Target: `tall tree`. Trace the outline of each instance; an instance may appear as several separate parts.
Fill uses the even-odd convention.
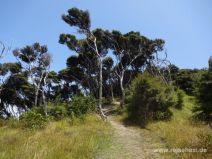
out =
[[[141,36],[139,32],[131,32],[124,34],[118,31],[112,31],[112,33],[108,36],[106,37],[109,39],[110,47],[113,51],[113,53],[115,57],[115,72],[119,79],[121,92],[122,94],[121,103],[120,103],[122,107],[124,106],[125,94],[124,78],[127,71],[128,70],[140,71],[144,70],[147,65],[151,66],[155,66],[154,60],[156,59],[155,54],[159,51],[163,51],[164,41],[160,39],[151,40],[142,35]]]
[[[99,101],[98,106],[100,114],[102,118],[106,118],[106,117],[102,110],[102,91],[103,85],[102,87],[103,81],[103,76],[102,78],[103,70],[103,60],[105,57],[108,51],[108,43],[104,40],[106,40],[104,32],[102,29],[91,30],[91,24],[89,12],[87,11],[80,10],[76,8],[72,8],[68,10],[68,14],[62,16],[62,19],[68,24],[72,27],[77,27],[79,33],[85,36],[84,37],[83,39],[77,40],[76,36],[75,35],[67,34],[61,34],[60,37],[60,41],[58,41],[62,44],[65,44],[72,50],[79,54],[88,53],[95,55],[96,61],[97,61],[98,73],[98,80],[97,78],[98,84],[98,88],[99,92],[98,95]]]
[[[19,62],[24,70],[25,71],[28,73],[29,81],[30,82],[31,82],[34,87],[34,94],[35,98],[34,101],[34,105],[37,106],[38,104],[38,100],[39,92],[41,92],[40,96],[43,98],[43,102],[44,106],[46,103],[45,101],[44,88],[46,85],[46,79],[47,79],[51,61],[51,56],[49,52],[48,51],[47,46],[42,46],[38,43],[35,43],[31,46],[27,46],[21,49],[17,49],[13,51],[13,53],[16,58]]]

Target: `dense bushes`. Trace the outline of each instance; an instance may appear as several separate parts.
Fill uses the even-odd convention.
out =
[[[34,111],[29,111],[24,113],[23,113],[20,118],[20,122],[23,127],[23,128],[34,129],[40,129],[44,128],[47,124],[48,120],[47,117],[46,117],[41,114]]]
[[[176,86],[185,91],[186,94],[191,95],[196,95],[194,94],[198,91],[197,89],[199,84],[201,80],[202,75],[206,72],[204,69],[199,69],[201,70],[195,69],[180,69],[182,70],[178,70],[173,76],[172,74],[172,78]]]
[[[56,102],[54,103],[49,103],[47,111],[49,116],[53,117],[52,118],[56,120],[60,120],[68,116],[69,115],[68,110],[68,103],[64,103],[60,102],[61,103]]]
[[[174,99],[173,106],[177,109],[182,109],[183,105],[184,98],[185,94],[184,91],[178,88],[175,88],[174,92],[173,90],[172,93],[174,97]]]
[[[210,70],[209,72],[204,74],[202,77],[198,92],[196,96],[197,96],[198,101],[198,105],[199,105],[194,111],[198,112],[198,117],[204,120],[208,121],[212,121],[212,89],[212,73]]]
[[[181,96],[180,93],[177,96],[171,87],[164,84],[164,83],[161,79],[157,77],[152,77],[151,75],[144,73],[146,74],[140,75],[133,81],[133,82],[129,91],[129,95],[128,99],[130,103],[128,107],[129,118],[133,120],[142,126],[144,126],[151,120],[163,120],[168,119],[170,118],[172,114],[170,110],[169,109],[170,106],[175,106],[180,107],[181,102],[182,103],[181,99],[178,99],[178,96]]]
[[[73,96],[71,102],[61,103],[62,102],[57,102],[49,103],[48,110],[48,115],[52,117],[57,120],[59,120],[66,117],[71,117],[76,116],[74,117],[79,117],[85,114],[90,112],[95,111],[96,106],[96,102],[94,98],[90,96]]]
[[[72,99],[70,106],[68,108],[68,112],[75,115],[76,116],[80,116],[87,113],[94,111],[95,111],[96,106],[96,102],[94,98],[90,96],[74,96]]]
[[[48,104],[47,111],[47,116],[45,113],[44,107],[37,107],[30,110],[22,114],[18,120],[14,118],[9,118],[6,123],[11,127],[14,128],[18,127],[21,128],[33,130],[45,128],[49,120],[60,120],[65,118],[69,116],[70,120],[75,120],[75,118],[79,118],[83,119],[83,115],[95,111],[96,105],[96,101],[93,97],[89,96],[74,96],[70,102],[63,103],[59,102],[56,101]],[[4,120],[3,120],[1,121],[0,122],[0,126],[5,124]]]

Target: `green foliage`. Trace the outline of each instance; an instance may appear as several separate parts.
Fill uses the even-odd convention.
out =
[[[212,72],[208,71],[210,72],[205,73],[202,78],[199,87],[197,95],[196,95],[198,100],[199,106],[194,109],[195,112],[199,112],[196,114],[198,114],[197,116],[201,119],[208,121],[212,121],[212,89]]]
[[[181,90],[179,89],[176,90],[177,97],[177,101],[175,107],[175,108],[180,109],[182,109],[183,105],[183,103],[184,99],[183,101],[185,93]]]
[[[144,126],[151,120],[163,120],[168,119],[170,118],[172,114],[169,109],[170,106],[176,105],[176,99],[174,99],[173,94],[173,89],[170,87],[165,85],[162,80],[158,77],[152,77],[151,75],[144,73],[146,74],[140,75],[139,75],[133,82],[130,89],[130,94],[128,98],[128,99],[130,103],[128,107],[129,118],[133,120],[142,126]]]
[[[186,94],[191,95],[195,95],[195,93],[199,90],[197,90],[201,80],[202,75],[205,73],[205,70],[191,69],[182,69],[178,71],[178,73],[173,76],[173,79],[175,83],[180,89],[184,90]]]
[[[95,111],[96,107],[96,101],[93,97],[89,96],[74,96],[72,99],[71,103],[68,109],[69,115],[75,114],[73,115],[77,116],[80,116],[85,114],[91,112]]]
[[[57,103],[53,104],[55,103],[50,103],[48,106],[48,115],[51,116],[56,120],[60,120],[68,116],[68,104],[66,103]]]
[[[186,93],[182,90],[178,88],[173,86],[172,88],[172,92],[171,90],[170,94],[172,97],[172,99],[173,103],[172,101],[173,105],[172,106],[177,109],[180,109],[181,110],[184,104],[183,103],[184,98],[185,94]]]
[[[46,124],[47,126],[48,120],[48,119],[41,114],[36,112],[37,111],[30,111],[23,113],[20,117],[20,121],[23,127],[23,128],[35,130],[36,129],[40,129],[45,128]]]
[[[65,103],[59,102],[56,101],[48,104],[47,113],[48,111],[48,116],[49,116],[56,120],[60,120],[64,118],[68,117],[72,119],[76,118],[75,117],[79,118],[88,113],[95,111],[96,105],[96,101],[93,97],[89,96],[73,96],[71,102],[70,102]],[[42,111],[39,113],[43,114]]]
[[[75,26],[78,27],[80,32],[86,31],[90,29],[90,25],[91,25],[89,13],[88,11],[79,10],[78,8],[72,8],[68,10],[68,14],[67,15],[63,15],[62,18],[65,22],[71,26]]]

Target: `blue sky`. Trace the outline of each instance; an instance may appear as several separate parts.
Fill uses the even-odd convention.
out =
[[[65,67],[67,57],[71,55],[71,52],[65,46],[58,43],[59,35],[62,33],[75,33],[71,28],[61,20],[61,15],[65,13],[69,8],[76,7],[83,9],[88,9],[90,13],[92,22],[92,28],[115,29],[119,30],[125,33],[132,30],[137,31],[151,39],[158,38],[163,38],[166,42],[166,48],[168,53],[168,57],[171,62],[181,68],[199,68],[208,67],[208,59],[212,54],[212,0],[20,0],[16,1],[12,0],[0,0],[0,40],[4,42],[8,45],[12,45],[13,49],[37,42],[48,45],[49,50],[53,56],[53,60],[52,69],[57,71]],[[10,53],[0,62],[13,61],[14,59]]]

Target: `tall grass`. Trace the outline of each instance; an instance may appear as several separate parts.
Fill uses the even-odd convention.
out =
[[[159,136],[166,142],[168,148],[182,148],[180,149],[189,148],[193,149],[198,148],[196,149],[202,148],[206,148],[208,152],[206,153],[193,153],[195,152],[189,153],[190,152],[184,153],[177,153],[173,155],[177,158],[196,158],[194,159],[208,158],[212,157],[212,130],[209,126],[196,122],[192,122],[192,108],[193,108],[195,104],[195,100],[193,97],[185,96],[184,99],[184,106],[182,110],[172,109],[171,111],[173,112],[173,116],[171,120],[166,122],[162,121],[149,124],[148,128],[153,131]]]
[[[74,119],[76,120],[65,119],[61,121],[51,122],[44,130],[30,131],[17,128],[11,128],[7,126],[0,127],[0,158],[5,159],[62,159],[75,159],[77,158],[82,159],[86,159],[93,158],[98,151],[106,147],[110,142],[111,127],[108,123],[104,122],[93,114],[89,114],[83,119]]]

